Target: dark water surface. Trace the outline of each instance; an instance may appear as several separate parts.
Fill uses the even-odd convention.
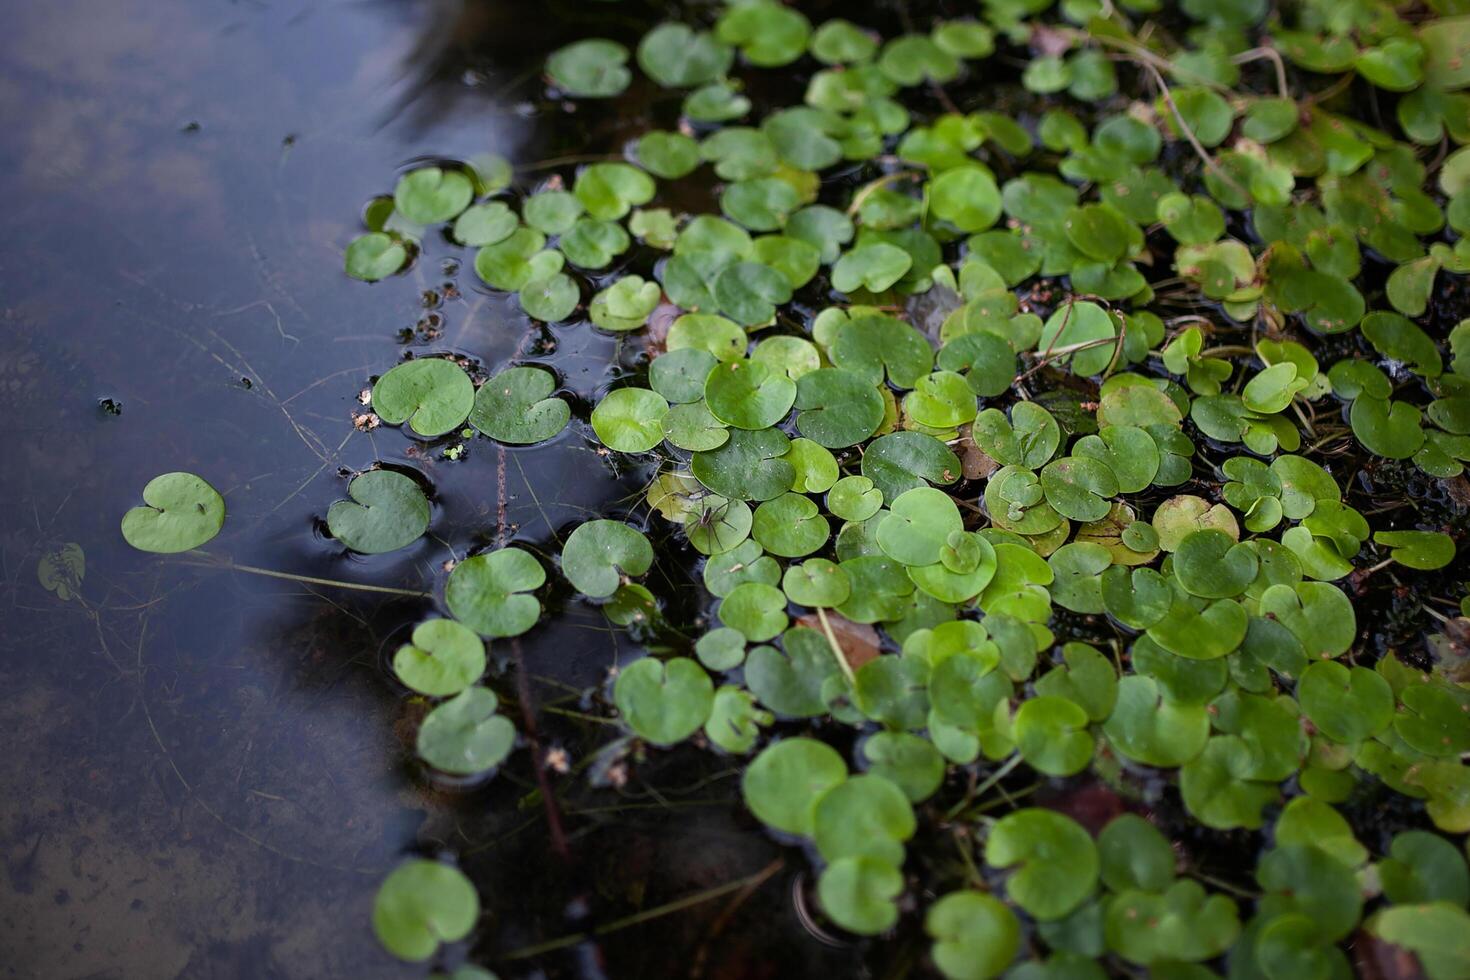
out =
[[[421,153],[466,158],[491,150],[525,163],[545,150],[542,119],[513,100],[547,50],[578,28],[555,7],[492,3],[462,10],[407,3],[297,0],[64,0],[10,7],[0,45],[0,112],[7,122],[0,163],[8,229],[0,254],[0,399],[11,434],[0,477],[0,542],[4,753],[0,755],[0,976],[42,978],[427,976],[429,966],[396,964],[371,938],[369,906],[380,878],[407,853],[455,852],[480,886],[488,909],[472,955],[514,977],[533,965],[553,975],[688,974],[692,949],[709,975],[780,975],[766,960],[787,940],[820,957],[825,947],[794,932],[741,954],[739,903],[719,902],[530,961],[500,962],[501,954],[715,887],[770,866],[778,846],[735,825],[731,773],[702,766],[654,800],[636,780],[620,793],[563,801],[571,861],[551,849],[525,750],[490,786],[436,789],[412,763],[410,707],[382,664],[430,602],[309,586],[132,552],[119,537],[118,520],[153,475],[182,468],[202,474],[226,495],[230,515],[210,554],[294,574],[433,590],[443,563],[494,533],[500,472],[510,533],[522,545],[554,550],[556,533],[592,511],[614,507],[639,480],[610,473],[576,425],[548,447],[498,453],[483,440],[456,464],[388,429],[359,434],[351,422],[358,392],[403,354],[398,335],[426,315],[420,293],[454,282],[461,294],[442,303],[443,335],[414,349],[461,351],[496,369],[517,353],[549,352],[569,389],[588,400],[609,380],[615,342],[585,329],[539,336],[501,300],[479,293],[471,269],[449,275],[432,245],[410,274],[372,287],[345,279],[340,260],[364,202]],[[352,559],[315,529],[351,471],[378,460],[417,467],[438,489],[432,536],[391,557]],[[521,651],[543,703],[597,684],[633,647],[590,610],[554,610]],[[71,544],[86,556],[76,595],[43,589],[37,562]],[[576,729],[557,730],[553,714],[543,737],[579,756]],[[789,903],[790,871],[767,886]]]

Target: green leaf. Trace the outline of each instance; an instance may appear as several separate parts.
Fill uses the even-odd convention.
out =
[[[802,435],[827,448],[838,449],[856,445],[871,436],[883,422],[885,404],[876,387],[854,373],[836,368],[822,368],[802,376],[797,383],[794,405],[798,410],[796,425]]]
[[[758,360],[737,360],[719,364],[710,370],[704,389],[706,403],[715,417],[728,425],[750,430],[765,429],[783,420],[796,401],[798,386],[786,375],[773,370]]]
[[[407,262],[408,252],[405,246],[388,235],[375,231],[357,237],[349,244],[345,254],[345,269],[348,276],[365,281],[377,281],[398,272]]]
[[[192,550],[212,540],[222,527],[226,511],[224,499],[210,484],[194,474],[183,472],[171,472],[154,477],[145,485],[142,495],[145,505],[132,508],[122,517],[121,532],[128,544],[138,550],[163,554],[173,554]]]
[[[1240,931],[1235,903],[1225,895],[1207,895],[1199,882],[1181,879],[1159,894],[1130,890],[1119,893],[1107,906],[1105,932],[1108,946],[1129,962],[1146,966],[1161,961],[1196,962],[1211,959],[1228,949]]]
[[[950,980],[986,980],[1000,975],[1015,957],[1020,947],[1020,926],[1013,912],[996,897],[977,891],[957,891],[945,895],[929,907],[925,915],[925,930],[934,940],[931,955],[940,972]]]
[[[534,596],[526,594],[541,587],[545,581],[545,570],[532,556],[517,548],[509,547],[473,556],[457,563],[449,575],[445,589],[445,601],[451,613],[460,621],[484,636],[495,637],[517,636],[535,625],[540,615],[540,603]]]
[[[824,792],[817,801],[813,815],[812,832],[818,851],[827,862],[835,862],[847,857],[869,857],[896,866],[903,864],[904,844],[915,832],[916,822],[909,800],[895,784],[877,775],[866,774],[852,777]]]
[[[751,64],[761,67],[778,67],[794,61],[805,52],[811,27],[806,17],[797,11],[771,0],[745,0],[728,8],[716,23],[715,34],[721,41],[738,46]]]
[[[928,190],[931,211],[935,216],[956,226],[960,231],[968,233],[983,231],[996,223],[1002,209],[1000,193],[991,174],[981,167],[972,165],[952,168],[938,175],[929,183]]]
[[[444,170],[438,167],[427,167],[411,171],[399,179],[394,192],[395,209],[409,220],[421,225],[433,225],[453,219],[468,207],[474,196],[474,188],[469,176],[457,170]]]
[[[1367,929],[1384,941],[1411,951],[1432,980],[1451,980],[1470,971],[1470,943],[1466,940],[1470,917],[1463,908],[1442,901],[1411,905],[1403,905],[1382,910],[1369,921]]]
[[[733,60],[733,50],[707,32],[697,32],[685,25],[676,23],[662,23],[643,36],[637,48],[637,63],[655,82],[666,88],[686,88],[712,81],[725,73]]]
[[[891,864],[869,857],[846,857],[827,866],[818,881],[817,892],[822,908],[839,926],[858,934],[871,935],[883,932],[897,921],[898,913],[893,900],[903,889],[903,875]]]
[[[746,804],[758,819],[774,829],[808,837],[813,832],[817,803],[826,792],[847,779],[847,768],[840,755],[826,744],[809,738],[795,737],[776,742],[763,750],[746,769],[742,779],[742,793]]]
[[[631,82],[631,72],[626,65],[629,55],[628,51],[622,44],[606,39],[594,38],[575,42],[558,49],[547,58],[546,71],[552,82],[568,96],[606,98],[620,94]]]
[[[1007,895],[1018,905],[1037,919],[1045,921],[1059,919],[1075,909],[1094,891],[1099,875],[1099,856],[1092,839],[1078,823],[1059,812],[1026,807],[998,820],[990,830],[984,853],[985,863],[998,868],[1010,868],[1019,864],[1006,881]]]
[[[518,298],[522,307],[528,315],[535,319],[550,323],[565,320],[575,311],[582,297],[575,281],[563,273],[557,272],[551,275],[530,280],[524,283],[518,292]]]
[[[1373,534],[1374,543],[1392,548],[1391,555],[1393,560],[1407,567],[1422,570],[1431,570],[1444,567],[1453,561],[1456,551],[1454,539],[1441,532],[1409,530],[1395,531],[1378,531]]]
[[[1204,749],[1210,730],[1210,720],[1203,705],[1189,705],[1164,697],[1157,684],[1150,676],[1128,675],[1119,680],[1116,706],[1102,728],[1115,749],[1127,758],[1152,766],[1170,768],[1187,764]]]
[[[458,869],[434,861],[415,859],[401,864],[385,878],[375,897],[372,917],[374,932],[385,948],[396,957],[410,961],[424,961],[432,957],[441,942],[456,942],[468,936],[480,915],[479,899],[470,881]]]
[[[617,589],[623,576],[638,576],[647,571],[653,563],[653,551],[647,540],[640,532],[619,521],[593,520],[579,525],[568,538],[562,552],[562,571],[577,590],[593,598],[604,598],[612,595]]]
[[[752,535],[766,550],[781,557],[793,558],[806,556],[820,549],[826,542],[830,533],[830,527],[817,506],[810,498],[798,493],[788,492],[763,502],[757,507],[753,519]]]
[[[467,374],[452,360],[427,357],[400,363],[383,375],[373,387],[372,404],[379,418],[390,424],[408,423],[412,430],[422,436],[432,438],[454,430],[465,420],[475,400],[475,390]]]
[[[1470,901],[1470,874],[1466,868],[1466,861],[1457,847],[1442,837],[1425,831],[1407,830],[1395,834],[1389,849],[1389,857],[1379,861],[1377,867],[1385,896],[1396,905],[1403,905],[1439,901],[1448,902],[1462,908]]]
[[[510,236],[519,225],[519,218],[503,201],[492,201],[472,206],[459,215],[453,226],[453,237],[462,244],[477,247],[494,244]]]
[[[431,507],[415,481],[399,472],[388,470],[372,470],[356,476],[348,486],[349,500],[339,500],[332,504],[327,513],[327,526],[333,537],[352,550],[366,554],[385,553],[405,547],[423,535],[429,524]]]
[[[573,186],[573,194],[592,217],[604,220],[619,220],[634,207],[647,203],[654,195],[656,188],[655,181],[642,171],[625,163],[593,163],[579,172]]]
[[[623,718],[638,736],[656,745],[667,746],[678,743],[700,729],[710,716],[714,702],[714,687],[709,677],[695,660],[679,657],[664,662],[652,657],[645,657],[621,670],[614,686],[614,701]]]
[[[416,750],[423,760],[438,770],[454,775],[474,775],[499,766],[513,749],[516,735],[513,724],[505,717],[496,713],[498,699],[492,691],[483,687],[467,687],[461,693],[439,705],[425,717],[417,735]]]
[[[469,421],[474,428],[497,441],[519,445],[526,445],[544,441],[556,435],[568,424],[571,410],[564,400],[550,396],[556,388],[556,380],[548,371],[532,367],[508,368],[487,381],[475,394]]]
[[[619,388],[608,393],[595,407],[591,416],[592,426],[600,441],[614,451],[634,453],[644,452],[658,445],[663,439],[662,421],[669,409],[668,402],[655,392],[641,388]]]
[[[1089,719],[1086,711],[1074,702],[1061,697],[1041,696],[1024,701],[1015,716],[1014,725],[1018,749],[1027,763],[1040,772],[1053,776],[1073,775],[1086,767],[1091,760],[1095,744],[1087,729]]]
[[[421,694],[437,697],[455,695],[467,688],[481,677],[486,665],[484,644],[474,632],[457,622],[440,618],[432,618],[414,627],[411,642],[398,647],[393,659],[394,673],[405,686]]]
[[[1186,809],[1206,827],[1223,830],[1239,827],[1254,829],[1262,824],[1262,808],[1277,798],[1278,790],[1274,783],[1252,781],[1246,775],[1252,767],[1252,752],[1243,740],[1233,734],[1211,737],[1201,753],[1181,768],[1180,787]]]
[[[880,292],[894,285],[910,270],[913,260],[907,252],[896,246],[881,242],[877,242],[848,251],[839,259],[832,271],[832,283],[835,288],[846,293],[851,293],[861,288],[873,292]]]
[[[1124,813],[1109,821],[1097,838],[1101,877],[1105,885],[1114,892],[1123,892],[1132,889],[1145,892],[1160,893],[1165,891],[1174,879],[1176,857],[1166,838],[1152,823],[1136,814]]]

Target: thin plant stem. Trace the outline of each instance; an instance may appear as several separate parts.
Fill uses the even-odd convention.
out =
[[[227,557],[215,556],[202,552],[210,561],[183,561],[179,563],[193,567],[218,568],[307,584],[360,591],[417,598],[433,598],[433,594],[429,592],[329,579],[286,572],[238,563]]]
[[[742,889],[758,887],[784,867],[785,860],[779,858],[756,873],[698,893],[618,919],[587,932],[571,934],[541,943],[513,950],[503,955],[504,960],[523,960],[568,947],[602,936],[688,909]]]
[[[1149,62],[1143,65],[1150,73],[1159,88],[1161,96],[1170,110],[1178,127],[1207,168],[1239,194],[1247,200],[1251,200],[1251,195],[1236,181],[1220,167],[1213,157],[1200,142],[1192,129],[1185,120],[1159,70]]]
[[[825,609],[819,606],[817,612],[825,634],[831,645],[836,659],[850,685],[855,689],[856,685],[855,673],[847,659],[843,648],[838,640],[827,616]]]

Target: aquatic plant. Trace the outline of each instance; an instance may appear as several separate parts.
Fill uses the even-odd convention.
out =
[[[932,938],[931,964],[948,978],[1150,976],[1348,976],[1348,943],[1398,946],[1434,979],[1470,973],[1470,875],[1457,836],[1470,832],[1470,696],[1462,642],[1441,641],[1430,656],[1369,645],[1360,600],[1374,575],[1391,575],[1455,635],[1466,635],[1466,521],[1355,507],[1350,463],[1450,481],[1470,462],[1470,324],[1453,301],[1470,254],[1470,21],[1458,3],[1208,2],[983,0],[976,18],[939,20],[888,38],[842,19],[819,24],[773,0],[725,4],[710,23],[656,25],[635,44],[585,37],[549,55],[545,81],[559,99],[616,99],[635,86],[673,90],[681,120],[632,139],[621,154],[540,182],[496,159],[412,169],[345,252],[348,276],[390,280],[441,227],[467,249],[487,290],[516,294],[527,318],[642,338],[648,357],[581,418],[546,365],[518,362],[482,379],[460,355],[414,357],[384,372],[370,392],[377,419],[416,434],[534,446],[571,428],[616,463],[646,469],[649,525],[619,515],[585,521],[564,541],[559,564],[512,545],[462,559],[441,581],[445,618],[423,621],[392,660],[404,687],[434,702],[416,737],[425,764],[456,777],[491,772],[514,751],[515,733],[487,679],[484,643],[535,629],[549,571],[620,625],[660,634],[662,601],[649,581],[662,555],[688,547],[700,557],[710,621],[618,671],[609,696],[620,726],[652,752],[697,739],[744,762],[743,803],[769,829],[811,845],[820,911],[848,933],[880,936],[909,916]],[[416,858],[383,883],[374,925],[394,955],[421,960],[472,930],[479,906],[462,874]],[[424,476],[381,467],[356,475],[325,521],[341,546],[369,554],[407,546],[433,522]],[[134,547],[167,554],[206,544],[224,521],[224,500],[199,477],[172,473],[152,481],[122,527]],[[1202,848],[1230,831],[1264,831],[1253,883],[1241,888],[1201,871]],[[1129,810],[1097,824],[1024,797],[1086,773]],[[1343,812],[1384,792],[1420,802],[1422,826],[1373,837]],[[720,214],[681,214],[665,188],[708,167]],[[756,103],[742,79],[775,67],[802,79],[799,104]],[[1190,842],[1170,842],[1145,815],[1174,800],[1192,824]],[[1009,95],[960,108],[946,89],[980,77]],[[908,860],[927,838],[953,839],[958,869]]]

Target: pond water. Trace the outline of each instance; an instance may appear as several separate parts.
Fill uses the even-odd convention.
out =
[[[640,82],[608,103],[551,100],[540,74],[547,53],[576,38],[603,35],[631,44],[654,22],[715,3],[464,0],[121,0],[105,5],[62,0],[14,12],[0,41],[0,104],[10,125],[0,164],[12,229],[0,254],[0,397],[16,439],[0,475],[1,659],[12,687],[0,717],[12,744],[0,760],[0,842],[5,856],[0,921],[9,977],[421,977],[476,961],[507,977],[678,977],[901,976],[920,973],[929,944],[914,913],[880,943],[835,937],[813,916],[810,861],[767,833],[740,801],[741,762],[691,745],[645,754],[607,715],[610,674],[644,652],[686,647],[709,624],[704,594],[682,576],[698,556],[636,504],[653,473],[601,448],[586,417],[612,384],[647,367],[644,338],[531,321],[510,294],[489,291],[470,267],[473,251],[431,234],[408,273],[370,285],[343,276],[343,256],[366,202],[423,163],[500,154],[516,164],[516,193],[678,120],[680,96]],[[630,517],[660,552],[651,580],[672,628],[655,636],[618,628],[559,577],[540,593],[547,616],[522,638],[490,644],[490,679],[522,735],[521,748],[491,781],[447,781],[415,758],[414,736],[425,711],[391,676],[391,654],[435,604],[447,567],[476,549],[512,543],[551,562],[573,527],[592,516]],[[556,438],[524,449],[482,439],[417,442],[397,428],[360,426],[367,388],[403,356],[450,352],[484,375],[528,360],[554,369],[575,421]],[[454,944],[428,965],[396,961],[373,938],[371,904],[383,877],[408,856],[451,856],[476,885],[486,910],[469,944]],[[378,463],[415,470],[432,488],[432,532],[390,555],[356,556],[329,537],[322,518],[355,473]],[[144,555],[123,543],[117,521],[152,476],[178,469],[201,474],[224,494],[230,514],[219,537],[183,557]],[[1342,425],[1326,414],[1346,501],[1395,528],[1408,498],[1419,522],[1463,534],[1467,502],[1409,466],[1356,453]],[[1160,781],[1149,814],[1212,885],[1244,894],[1263,835],[1201,831]],[[1395,652],[1422,670],[1428,617],[1411,585],[1350,582],[1365,654]],[[990,108],[1035,118],[1047,100],[1023,92],[1016,58],[911,96],[917,114]],[[1098,827],[1124,805],[1092,775],[1049,781],[1017,775],[1006,789]],[[1342,806],[1354,829],[1377,848],[1422,814],[1374,784]],[[951,880],[968,845],[951,827],[908,852],[918,877]],[[803,79],[779,70],[745,79],[757,113],[800,101]],[[666,186],[658,203],[691,212],[718,211],[710,183],[693,177]],[[1108,645],[1118,634],[1101,616],[1056,613],[1057,636]],[[877,171],[847,163],[823,176],[822,201],[842,202]],[[861,20],[889,36],[909,29],[908,3],[862,3]],[[1436,294],[1431,319],[1440,334],[1465,316],[1464,291],[1450,284]],[[1323,365],[1368,351],[1365,341],[1318,337]],[[1176,141],[1159,165],[1172,176],[1196,163]],[[1239,450],[1201,439],[1200,463],[1216,467]],[[1076,378],[1051,369],[1036,381],[1038,401]],[[853,5],[802,4],[813,21],[853,14]],[[924,10],[969,17],[974,0],[936,0]],[[793,305],[804,316],[828,301],[814,284]],[[935,899],[925,885],[901,899],[911,914]],[[1049,316],[1054,296],[1038,285],[1027,308]],[[905,312],[917,321],[947,313],[923,299]],[[1389,266],[1372,257],[1365,277],[1378,292]],[[846,727],[818,722],[826,739],[853,742]],[[1175,490],[1154,488],[1138,497],[1150,510]],[[638,247],[627,265],[651,267],[652,249]],[[999,177],[1021,165],[998,157]]]
[[[482,789],[440,792],[416,770],[404,735],[403,700],[382,667],[423,600],[327,588],[145,556],[124,545],[116,521],[151,475],[179,468],[207,474],[229,501],[228,529],[206,549],[215,558],[302,575],[418,589],[497,521],[497,471],[504,477],[505,522],[518,540],[542,541],[638,487],[610,476],[578,434],[526,452],[473,447],[471,466],[418,457],[395,430],[355,431],[356,394],[409,346],[470,353],[492,366],[532,347],[550,353],[569,387],[586,399],[607,379],[615,341],[586,332],[528,337],[525,320],[429,255],[413,276],[369,288],[340,273],[362,204],[422,152],[465,158],[489,151],[532,162],[549,146],[535,112],[512,101],[565,28],[558,6],[329,2],[63,2],[13,9],[0,49],[0,104],[9,123],[0,172],[11,223],[1,262],[0,397],[13,426],[3,485],[3,660],[11,691],[0,712],[10,743],[0,762],[0,834],[6,879],[0,898],[8,977],[422,977],[429,968],[393,961],[371,937],[370,900],[384,874],[409,851],[451,847],[487,887],[487,946],[508,951],[761,871],[780,850],[759,835],[734,832],[730,772],[695,770],[666,797],[627,786],[624,808],[584,800],[564,861],[550,845],[528,766]],[[316,530],[346,471],[380,460],[410,463],[433,475],[442,507],[433,538],[381,559],[349,558]],[[521,655],[545,700],[598,683],[628,649],[596,618],[570,611],[526,640]],[[737,918],[708,929],[729,900],[659,924],[660,942],[636,929],[541,960],[550,970],[598,976],[604,954],[622,976],[662,969],[673,928],[729,940],[750,926]],[[41,586],[36,563],[73,545],[86,557],[81,587],[66,600]],[[577,758],[576,729],[545,734]]]

